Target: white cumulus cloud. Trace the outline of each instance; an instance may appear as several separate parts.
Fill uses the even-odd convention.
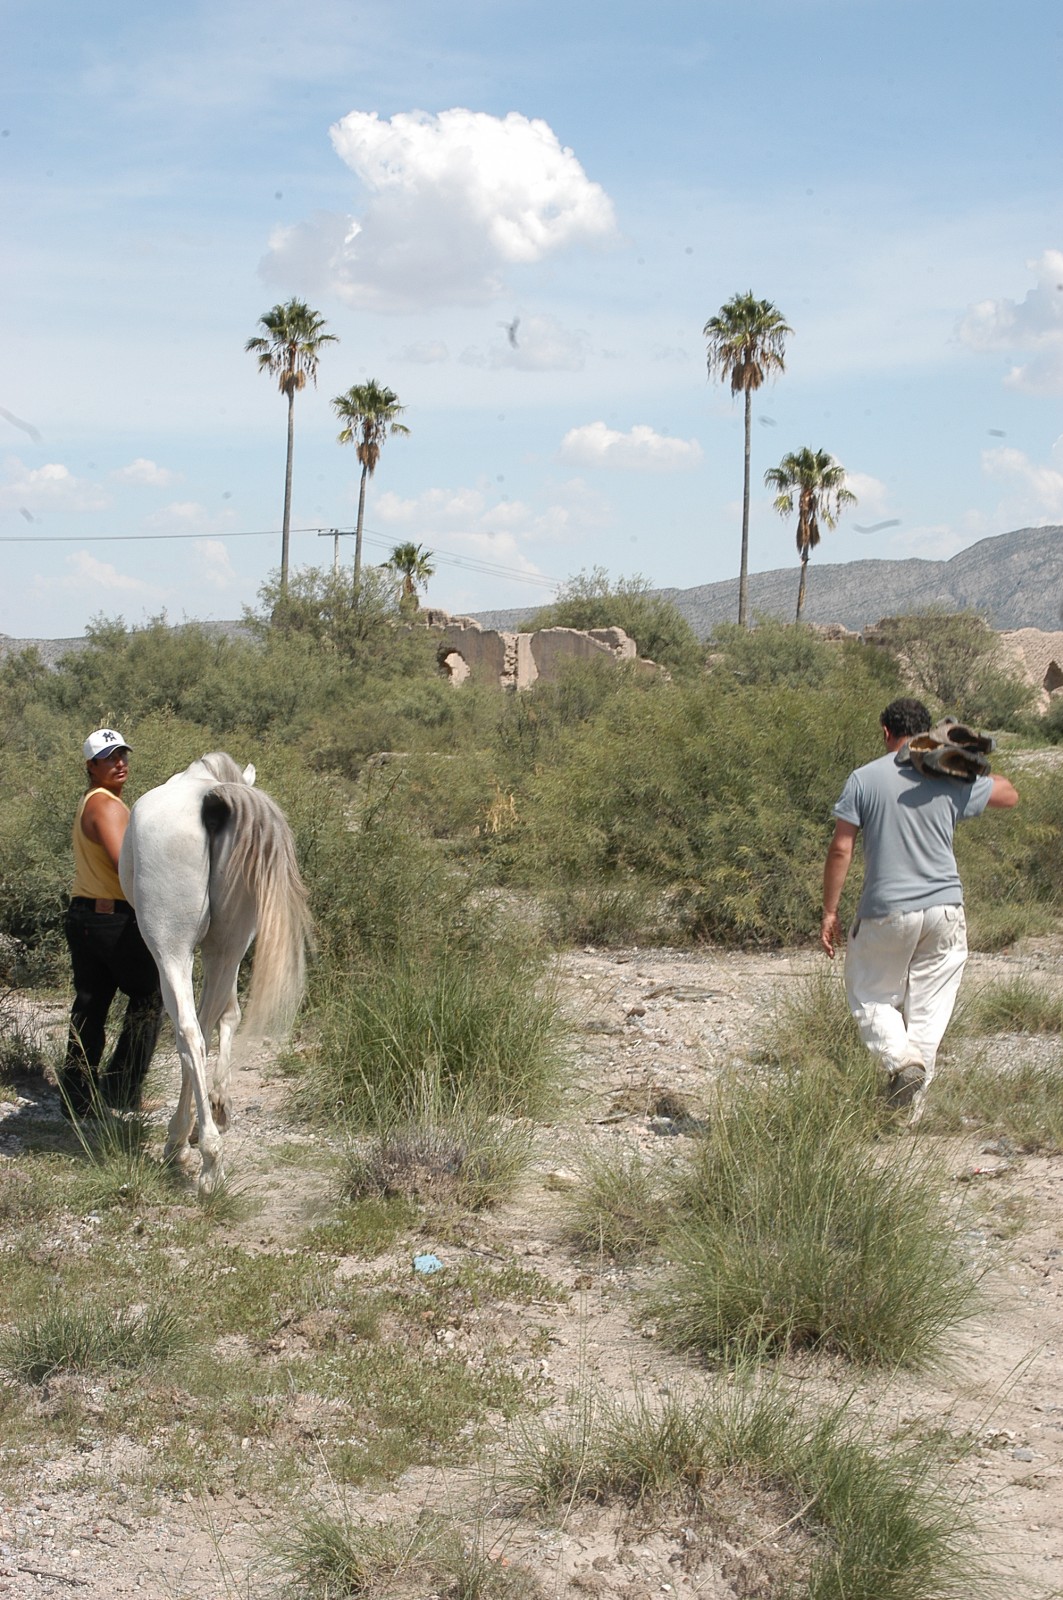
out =
[[[1050,394],[1063,393],[1063,250],[1046,250],[1040,258],[1028,262],[1027,266],[1036,276],[1036,285],[1018,302],[1010,299],[986,300],[971,307],[959,327],[960,338],[974,349],[1030,353],[1028,360],[1014,365],[1005,378],[1005,384],[1028,392]]]
[[[563,146],[547,122],[512,112],[502,117],[455,107],[436,115],[413,111],[382,120],[376,113],[352,111],[329,130],[335,150],[369,194],[359,218],[320,214],[300,225],[275,230],[263,268],[268,277],[315,290],[327,283],[354,306],[388,310],[427,305],[484,303],[501,293],[506,269],[536,263],[565,248],[606,243],[616,238],[615,209],[603,188],[588,178],[573,151]]]
[[[703,458],[701,447],[695,439],[684,440],[662,435],[647,425],[634,425],[626,434],[609,428],[603,420],[572,428],[565,436],[560,447],[561,458],[568,463],[589,467],[614,467],[624,469],[659,472],[682,470],[698,466]]]
[[[51,463],[32,469],[28,468],[17,458],[10,458],[6,464],[7,480],[0,488],[0,507],[23,509],[30,511],[98,511],[110,505],[110,498],[98,485],[76,478],[63,464]]]
[[[111,475],[115,480],[135,485],[155,487],[167,487],[174,483],[177,475],[146,458],[138,458],[126,466],[114,471]]]

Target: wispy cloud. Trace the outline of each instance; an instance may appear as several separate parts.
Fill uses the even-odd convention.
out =
[[[111,475],[114,480],[132,485],[156,487],[168,487],[176,481],[178,475],[146,458],[138,458],[126,466],[115,470]]]
[[[193,548],[198,558],[197,576],[210,586],[220,590],[228,590],[238,583],[238,578],[225,544],[219,540],[204,539],[195,541]]]
[[[989,476],[1005,481],[1012,489],[1005,514],[1015,519],[1054,522],[1063,519],[1063,472],[1056,467],[1034,462],[1024,453],[1012,447],[998,447],[983,451],[981,458],[983,469]]]
[[[156,585],[121,571],[111,563],[100,560],[87,551],[80,550],[70,554],[65,563],[67,570],[60,582],[65,589],[94,590],[104,594],[132,595],[148,601],[163,599],[164,591]]]
[[[566,248],[611,242],[617,235],[613,204],[602,187],[588,178],[573,151],[563,146],[547,123],[512,112],[502,117],[455,107],[434,116],[418,112],[398,113],[388,121],[371,112],[352,111],[330,129],[334,149],[369,194],[368,203],[359,218],[320,213],[304,223],[275,230],[262,270],[269,279],[286,283],[299,281],[314,289],[329,285],[355,307],[389,310],[436,305],[481,305],[502,293],[507,269],[534,264]]]

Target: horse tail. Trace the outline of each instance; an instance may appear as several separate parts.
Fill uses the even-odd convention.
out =
[[[210,839],[211,903],[221,908],[235,895],[248,897],[254,903],[256,931],[249,993],[244,1011],[246,1034],[254,1038],[287,1036],[304,992],[306,949],[313,932],[306,891],[298,868],[291,829],[280,807],[266,793],[243,782],[224,782],[213,786],[203,798],[202,817]]]

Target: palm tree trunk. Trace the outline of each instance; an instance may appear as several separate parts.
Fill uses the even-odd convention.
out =
[[[368,467],[363,465],[361,477],[355,535],[355,549],[353,579],[354,589],[356,599],[360,582],[362,563],[362,549],[364,510]]]
[[[749,534],[751,443],[751,390],[747,388],[745,392],[744,423],[744,472],[739,594],[738,624],[742,627],[748,627],[748,556]]]
[[[809,549],[807,545],[802,549],[801,558],[800,577],[795,622],[800,624],[806,598],[807,570],[809,555]]]
[[[293,467],[294,429],[294,388],[288,395],[287,449],[283,516],[282,523],[282,540],[280,586],[282,597],[286,592],[288,582],[291,502]]]

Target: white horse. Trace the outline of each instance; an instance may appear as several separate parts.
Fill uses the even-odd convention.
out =
[[[286,1034],[302,996],[310,919],[289,825],[277,804],[254,786],[255,767],[239,768],[229,755],[217,751],[202,758],[135,802],[121,851],[119,873],[124,894],[135,909],[141,932],[157,963],[165,1007],[174,1024],[182,1069],[180,1097],[169,1128],[163,1157],[184,1165],[190,1158],[190,1136],[197,1121],[201,1162],[199,1193],[210,1194],[221,1172],[221,1136],[231,1116],[229,1085],[233,1038],[242,1016],[236,993],[239,961],[258,932],[243,1041]],[[193,957],[199,947],[204,975],[198,1009],[193,992]],[[218,1028],[218,1054],[208,1095],[207,1058],[214,1027]]]

